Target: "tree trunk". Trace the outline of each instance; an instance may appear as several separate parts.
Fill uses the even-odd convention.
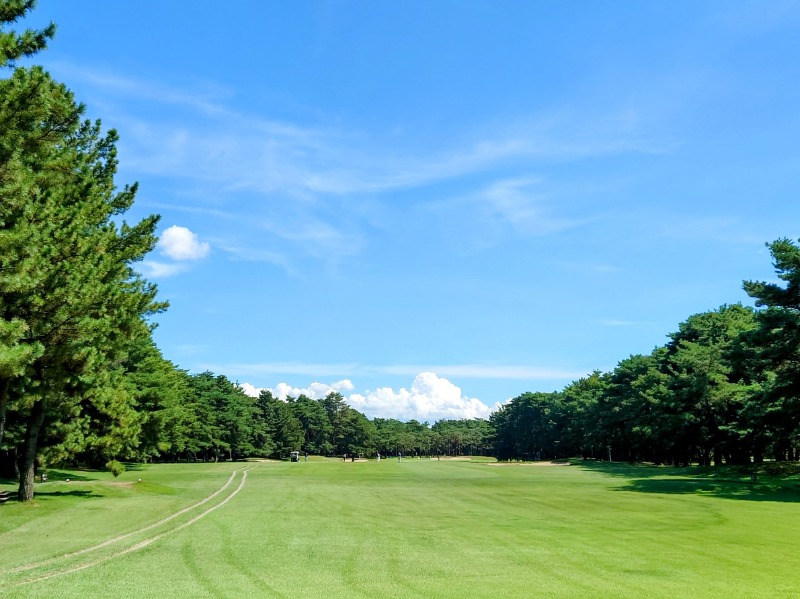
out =
[[[1,445],[4,436],[6,419],[7,408],[9,397],[9,379],[3,379],[0,383],[0,443]]]
[[[19,474],[20,480],[18,494],[19,501],[23,502],[32,500],[34,496],[35,463],[37,450],[38,436],[45,415],[44,402],[41,398],[33,404],[27,426],[21,453],[19,457]]]

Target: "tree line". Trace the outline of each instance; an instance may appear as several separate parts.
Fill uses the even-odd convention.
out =
[[[490,452],[491,438],[489,422],[484,420],[442,420],[433,424],[382,418],[370,419],[350,406],[340,393],[332,392],[322,399],[313,399],[301,393],[298,397],[277,398],[268,390],[262,390],[257,397],[250,396],[225,376],[207,372],[192,374],[179,369],[163,357],[153,343],[142,348],[145,355],[132,355],[128,364],[128,379],[139,420],[140,432],[131,438],[134,442],[125,458],[134,461],[207,461],[259,458],[286,459],[293,450],[324,456],[338,456],[455,455]],[[91,462],[92,452],[74,457],[79,461]]]
[[[40,466],[63,464],[121,467],[120,460],[138,462],[212,461],[254,458],[286,459],[293,450],[326,456],[412,456],[482,454],[491,452],[490,422],[483,420],[442,420],[433,424],[382,418],[370,419],[348,405],[341,394],[332,392],[322,399],[313,399],[303,395],[278,399],[268,390],[262,390],[257,397],[250,396],[225,376],[207,372],[192,374],[167,361],[151,340],[140,340],[136,347],[131,347],[121,366],[129,412],[125,425],[96,418],[84,422],[82,442],[75,442],[76,424],[49,418],[39,438],[37,462]],[[12,409],[5,450],[0,460],[8,476],[13,470],[24,423]],[[114,434],[115,443],[104,441],[105,436]]]
[[[496,455],[501,459],[540,459],[573,456],[612,460],[645,461],[678,465],[744,464],[769,460],[800,460],[800,246],[787,238],[768,244],[780,283],[744,281],[743,287],[759,309],[736,304],[692,316],[679,325],[666,344],[645,355],[633,355],[621,361],[611,373],[595,372],[554,393],[527,393],[515,398],[491,415]]]
[[[433,424],[368,417],[349,406],[339,393],[318,400],[301,395],[280,400],[266,390],[251,398],[235,383],[211,372],[189,374],[165,358],[152,340],[152,317],[167,308],[155,289],[134,267],[156,245],[157,214],[129,224],[124,218],[136,198],[137,185],[115,185],[117,133],[85,118],[85,107],[40,67],[16,64],[44,49],[56,27],[18,32],[12,27],[34,7],[34,0],[0,0],[0,109],[0,474],[19,477],[19,499],[31,500],[37,468],[72,462],[121,470],[123,461],[242,459],[252,457],[283,458],[295,450],[324,455],[441,455],[490,454],[502,459],[549,459],[575,456],[679,464],[736,464],[773,459],[800,459],[800,246],[785,238],[769,244],[780,284],[746,280],[743,287],[757,308],[734,304],[691,316],[652,353],[623,359],[612,372],[595,372],[553,393],[524,393],[505,404],[486,420],[443,420]]]
[[[232,460],[256,457],[286,459],[293,450],[324,456],[429,455],[461,455],[465,452],[486,452],[490,443],[488,421],[444,420],[434,424],[378,418],[372,420],[348,405],[342,394],[333,392],[321,399],[313,399],[303,395],[278,399],[268,390],[262,390],[257,397],[250,397],[226,377],[208,372],[193,374],[178,370],[157,355],[157,350],[151,345],[152,358],[149,364],[137,361],[137,369],[152,381],[154,361],[161,360],[162,374],[171,377],[171,394],[164,394],[164,387],[156,383],[138,397],[145,434],[138,437],[139,444],[128,458],[136,460],[201,461],[225,459]]]

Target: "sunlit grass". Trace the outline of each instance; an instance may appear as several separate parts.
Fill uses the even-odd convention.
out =
[[[3,596],[44,597],[532,597],[796,597],[800,528],[796,515],[800,499],[795,480],[765,473],[758,482],[686,470],[595,464],[559,466],[417,459],[347,462],[311,458],[308,463],[262,463],[250,472],[239,494],[192,524],[190,516],[222,500],[235,484],[206,505],[167,524],[90,554],[19,574],[0,574]],[[239,464],[146,466],[115,481],[105,475],[87,474],[84,481],[44,483],[39,490],[54,489],[34,506],[0,505],[0,569],[36,561],[138,529],[195,502],[220,488]],[[61,573],[95,556],[107,560],[82,570],[27,584],[18,584],[41,575]],[[126,544],[144,541],[157,534],[162,536],[140,549],[114,556]],[[88,490],[88,494],[57,494],[63,491]]]

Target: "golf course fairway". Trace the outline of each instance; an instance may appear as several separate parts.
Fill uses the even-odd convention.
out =
[[[201,464],[132,465],[118,479],[102,472],[51,470],[48,482],[37,484],[35,501],[25,505],[12,500],[0,505],[0,596],[5,597],[168,597],[286,597],[442,598],[459,597],[693,597],[800,597],[800,494],[796,477],[761,478],[755,483],[730,471],[701,470],[601,464],[500,464],[485,460],[390,459],[353,462],[313,457],[309,462],[256,462]],[[0,490],[13,490],[12,481],[3,481]]]

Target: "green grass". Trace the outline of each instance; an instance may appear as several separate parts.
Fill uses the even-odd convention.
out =
[[[308,463],[214,464],[145,466],[113,480],[108,474],[67,472],[37,486],[38,499],[32,506],[10,502],[0,507],[0,593],[4,597],[589,597],[795,597],[800,593],[800,493],[796,473],[762,473],[756,485],[735,469],[702,471],[600,464],[542,467],[523,464],[497,465],[484,461],[388,460],[355,463],[312,458]],[[228,481],[233,469],[251,466],[238,493],[244,474],[238,473],[225,490],[203,504],[158,525],[151,525],[206,498]],[[82,554],[59,557],[125,535],[122,539]],[[26,571],[13,569],[50,559]]]

